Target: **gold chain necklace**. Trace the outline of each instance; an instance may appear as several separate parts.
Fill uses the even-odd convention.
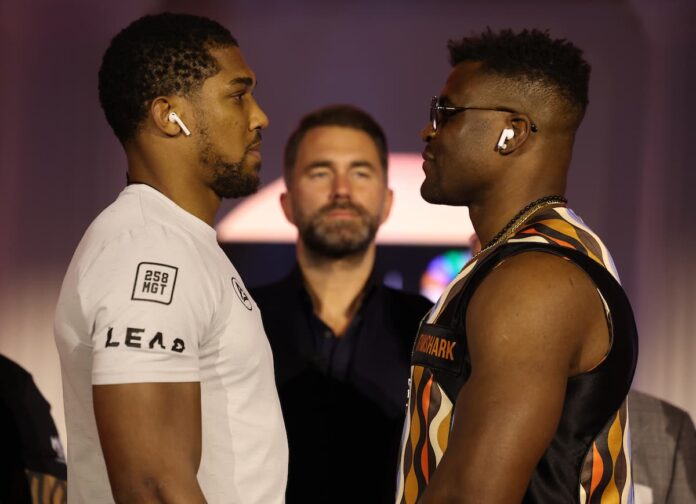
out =
[[[526,206],[511,219],[483,248],[471,257],[467,264],[469,264],[475,260],[483,253],[497,246],[509,238],[533,215],[542,208],[557,204],[567,204],[567,199],[561,196],[547,196],[537,199]]]

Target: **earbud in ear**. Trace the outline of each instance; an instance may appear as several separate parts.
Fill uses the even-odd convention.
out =
[[[177,112],[171,112],[169,113],[168,118],[169,122],[170,122],[178,124],[185,136],[190,136],[191,132],[190,131],[176,113]]]
[[[509,128],[505,128],[502,132],[497,144],[497,150],[502,150],[507,148],[507,141],[514,138],[515,134],[513,129]]]

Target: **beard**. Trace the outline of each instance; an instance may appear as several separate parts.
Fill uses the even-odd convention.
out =
[[[303,216],[296,221],[300,237],[307,248],[319,255],[334,258],[341,258],[365,251],[374,239],[379,226],[379,219],[375,216],[370,215],[364,207],[351,202],[345,201],[333,202],[323,207],[307,219]],[[336,209],[351,209],[357,214],[358,219],[330,219],[327,214]],[[295,208],[295,215],[301,215],[300,208]]]
[[[246,151],[241,161],[234,163],[225,160],[215,148],[210,140],[207,127],[203,126],[199,130],[198,140],[199,144],[199,160],[201,165],[211,169],[213,176],[211,187],[220,198],[237,198],[250,195],[257,191],[259,184],[258,172],[260,168],[260,163],[246,156]]]

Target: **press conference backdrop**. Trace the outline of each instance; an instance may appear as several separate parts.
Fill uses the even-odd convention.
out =
[[[52,406],[61,434],[65,435],[58,359],[51,333],[56,299],[67,264],[87,224],[118,194],[125,182],[125,157],[103,118],[97,99],[96,78],[101,56],[114,33],[144,13],[169,10],[207,15],[225,23],[235,35],[260,84],[256,96],[272,121],[264,137],[262,178],[267,184],[280,177],[283,142],[300,116],[312,108],[335,102],[351,103],[369,110],[384,126],[393,152],[420,152],[418,132],[425,125],[429,98],[438,92],[448,71],[446,40],[486,28],[547,27],[555,37],[566,37],[581,46],[593,67],[589,110],[576,139],[568,195],[572,205],[605,240],[611,249],[636,312],[642,342],[636,386],[671,401],[696,415],[696,365],[696,309],[696,230],[692,200],[696,177],[689,151],[694,135],[692,115],[696,107],[696,66],[689,64],[695,52],[696,3],[691,0],[573,0],[485,1],[437,0],[425,3],[411,0],[190,1],[147,1],[96,2],[73,0],[68,2],[6,0],[0,3],[0,96],[4,96],[0,132],[0,351],[29,369]],[[238,202],[226,202],[220,216],[226,215]]]

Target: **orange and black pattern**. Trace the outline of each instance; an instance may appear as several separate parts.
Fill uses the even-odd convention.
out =
[[[413,400],[409,400],[409,411],[407,417],[408,426],[405,430],[402,442],[402,455],[403,471],[400,471],[397,492],[402,492],[405,496],[397,502],[415,502],[415,497],[420,495],[427,484],[432,473],[438,464],[447,445],[453,404],[439,387],[433,376],[428,369],[420,366],[414,366],[410,383],[409,398],[418,398],[419,404],[412,410]],[[408,500],[407,496],[414,496],[414,500]]]
[[[586,456],[582,467],[579,502],[583,504],[628,503],[633,504],[633,499],[630,457],[630,436],[627,405],[625,401],[622,406],[611,419],[596,438]]]
[[[465,337],[455,343],[447,334],[433,336],[431,329],[451,325],[452,308],[467,291],[467,283],[489,254],[484,253],[466,266],[449,285],[422,324],[413,352],[407,416],[403,432],[398,474],[396,502],[400,504],[415,504],[421,496],[447,448],[456,393],[451,386],[437,380],[446,369],[451,376],[453,367],[468,358]],[[585,435],[584,442],[578,453],[585,453],[584,458],[576,461],[567,461],[572,473],[565,481],[567,500],[583,504],[633,503],[630,456],[630,438],[625,400],[618,409],[594,416],[605,420],[582,423],[573,418],[562,419],[556,436],[565,439],[579,437],[565,435],[577,429]],[[600,265],[604,275],[608,272],[618,282],[618,276],[609,252],[596,235],[569,208],[557,207],[538,214],[504,245],[529,244],[553,247],[556,251],[566,249],[580,252]],[[584,379],[586,373],[570,379],[566,401],[574,401],[581,417],[587,406],[581,402],[590,387],[602,387],[597,378],[611,380],[612,368],[620,368],[630,383],[635,365],[617,366],[613,353],[622,352],[626,345],[616,345],[611,309],[602,291],[597,289],[604,303],[612,339],[612,348],[603,362],[593,372],[592,383]],[[571,451],[560,442],[551,448],[540,463],[554,464]],[[559,482],[532,481],[524,502],[537,502],[534,495],[534,485],[545,486],[547,491]],[[626,392],[616,391],[619,405]],[[638,351],[629,345],[628,351]]]

